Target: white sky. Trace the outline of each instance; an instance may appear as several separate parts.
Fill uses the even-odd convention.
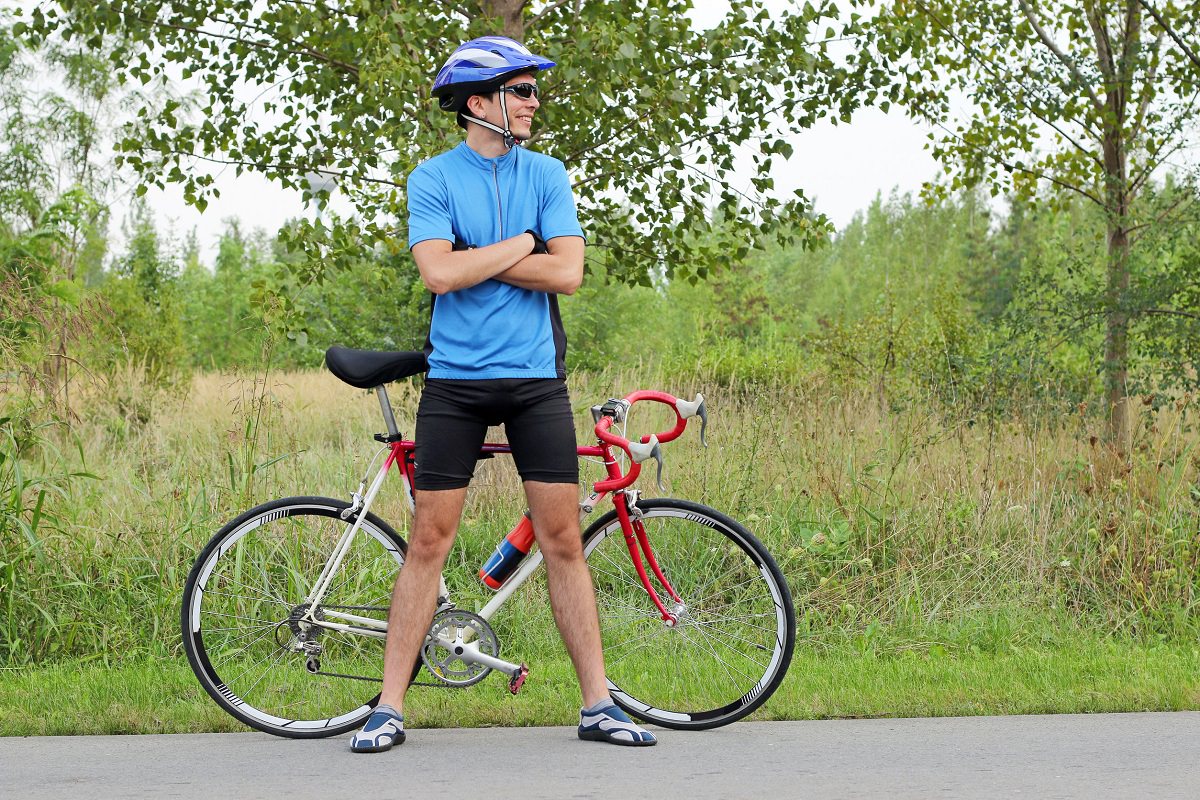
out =
[[[783,197],[800,187],[839,228],[847,224],[855,212],[864,209],[878,193],[913,192],[938,174],[938,165],[924,149],[926,131],[894,109],[888,114],[872,109],[859,112],[849,124],[834,125],[826,120],[793,136],[794,155],[787,163],[776,159],[775,189]],[[184,203],[180,189],[170,186],[164,193],[153,189],[146,197],[164,234],[169,230],[179,239],[195,228],[205,262],[211,265],[226,218],[239,218],[245,231],[261,229],[274,233],[287,219],[315,213],[303,205],[299,192],[285,190],[257,174],[245,173],[235,178],[232,167],[218,175],[217,184],[222,194],[202,213]],[[724,0],[697,0],[693,17],[699,27],[709,27],[720,19],[729,7]],[[126,211],[121,200],[115,205],[110,237],[117,248]],[[790,5],[786,0],[766,0],[766,7],[778,9]]]
[[[777,160],[775,177],[777,190],[785,196],[801,187],[820,212],[825,212],[839,229],[848,222],[856,211],[864,209],[879,192],[916,192],[924,182],[938,175],[938,164],[924,151],[925,131],[900,114],[866,110],[858,113],[850,124],[833,125],[825,121],[792,137],[795,152],[787,163]],[[274,232],[288,219],[315,213],[305,207],[298,192],[287,190],[257,174],[245,173],[234,178],[232,168],[216,180],[222,196],[212,201],[204,213],[186,205],[178,188],[170,187],[164,192],[152,189],[146,197],[163,229],[170,227],[181,237],[195,227],[206,263],[210,263],[227,217],[241,219],[244,231],[259,228]],[[124,210],[114,212],[114,223],[124,217]],[[119,236],[116,224],[111,234]]]

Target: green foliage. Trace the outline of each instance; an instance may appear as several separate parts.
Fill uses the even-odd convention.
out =
[[[1190,320],[1190,308],[1154,304],[1164,299],[1185,300],[1168,291],[1153,299],[1138,287],[1156,286],[1175,276],[1136,251],[1147,232],[1163,230],[1170,221],[1155,203],[1144,201],[1154,175],[1169,164],[1194,195],[1200,163],[1175,160],[1200,120],[1193,94],[1200,79],[1200,58],[1189,44],[1200,30],[1200,14],[1194,4],[1166,4],[1161,9],[1146,0],[1084,4],[1059,0],[1009,2],[1005,0],[902,0],[884,5],[863,30],[862,48],[847,70],[857,77],[843,101],[846,110],[885,99],[941,130],[933,139],[932,153],[948,167],[951,189],[984,186],[995,196],[1010,192],[1022,203],[1042,203],[1061,210],[1080,197],[1095,207],[1096,232],[1105,236],[1105,256],[1099,282],[1076,280],[1068,293],[1052,283],[1044,287],[1060,304],[1056,324],[1070,326],[1091,315],[1101,315],[1104,335],[1091,357],[1102,364],[1111,439],[1121,452],[1129,449],[1130,364],[1146,346],[1138,330],[1144,317],[1161,315]],[[1192,348],[1179,340],[1170,346],[1148,348],[1160,354],[1186,355]],[[1178,359],[1167,371],[1180,375],[1189,368]]]
[[[101,3],[63,1],[33,10],[18,29],[31,42],[68,40],[97,44],[119,37],[110,58],[112,74],[126,85],[158,86],[180,73],[201,87],[193,98],[161,97],[144,105],[118,142],[121,159],[148,186],[181,185],[187,198],[202,210],[215,192],[206,162],[257,171],[311,197],[310,175],[330,177],[356,208],[353,218],[290,227],[285,242],[304,259],[292,267],[301,286],[327,271],[345,269],[376,244],[398,250],[404,238],[404,178],[418,162],[452,145],[460,137],[452,117],[437,111],[427,97],[432,77],[455,45],[473,36],[500,32],[520,38],[560,64],[547,77],[533,147],[564,160],[573,177],[584,226],[602,264],[592,267],[619,280],[649,285],[654,274],[704,277],[720,265],[726,254],[705,237],[714,203],[744,243],[770,232],[815,243],[827,232],[824,217],[807,215],[804,196],[784,201],[772,192],[774,173],[792,154],[786,137],[826,114],[827,100],[818,80],[831,63],[821,24],[837,11],[828,0],[770,14],[749,0],[734,0],[726,17],[709,31],[692,28],[689,1],[665,0],[531,4],[499,0],[472,0],[454,6],[363,1],[339,8],[307,3],[249,4],[235,0],[171,4],[134,0]],[[754,147],[748,157],[753,191],[742,192],[732,172],[743,147]],[[285,297],[272,312],[289,331],[302,327],[300,313]],[[323,206],[329,193],[320,189],[314,199]]]

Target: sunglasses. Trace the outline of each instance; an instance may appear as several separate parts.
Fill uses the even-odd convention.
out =
[[[528,82],[502,87],[498,90],[499,92],[510,93],[523,100],[527,100],[533,97],[537,97],[539,91],[537,85]]]

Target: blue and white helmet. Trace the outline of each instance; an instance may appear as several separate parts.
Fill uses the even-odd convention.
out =
[[[486,94],[500,88],[510,76],[548,69],[556,63],[532,53],[524,45],[510,38],[499,36],[485,36],[468,41],[457,48],[439,71],[433,84],[432,95],[438,98],[440,109],[458,113],[458,124],[465,127],[467,120],[503,134],[507,146],[511,147],[514,140],[508,127],[507,104],[504,93],[499,96],[504,113],[505,125],[503,129],[463,113],[468,99],[475,94]]]
[[[510,38],[498,36],[487,36],[471,40],[458,47],[436,75],[432,90],[433,96],[439,99],[440,107],[447,111],[461,111],[470,96],[500,87],[508,77],[525,72],[535,72],[555,66],[554,62],[530,52],[524,45]]]

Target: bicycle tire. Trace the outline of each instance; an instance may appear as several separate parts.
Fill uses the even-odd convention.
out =
[[[290,738],[317,738],[336,735],[358,728],[378,702],[377,684],[383,668],[383,639],[319,629],[305,635],[320,645],[319,674],[311,673],[294,618],[346,524],[339,514],[350,505],[342,500],[318,497],[293,497],[271,501],[245,512],[221,528],[200,552],[185,583],[181,613],[184,651],[201,685],[217,704],[238,720],[261,731]],[[406,554],[405,542],[388,524],[368,513],[319,609],[343,607],[355,614],[386,620],[392,585]]]
[[[700,504],[674,499],[650,499],[636,503],[658,564],[684,603],[684,611],[675,627],[667,626],[646,593],[632,563],[615,509],[594,522],[583,535],[584,547],[595,585],[610,695],[623,710],[642,721],[674,729],[708,729],[732,723],[759,708],[781,684],[790,663],[795,643],[795,613],[786,580],[768,551],[750,531],[727,516]],[[674,602],[656,585],[669,611]]]

